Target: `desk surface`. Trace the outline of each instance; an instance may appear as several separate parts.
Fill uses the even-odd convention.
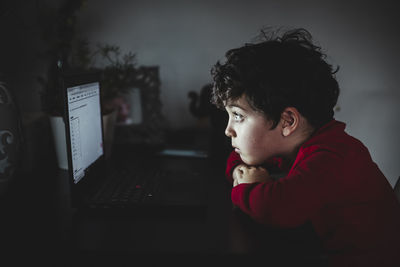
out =
[[[221,260],[237,263],[236,258],[244,258],[247,262],[252,259],[256,262],[267,257],[269,261],[302,260],[315,262],[318,251],[317,241],[308,226],[287,231],[268,228],[257,224],[232,206],[230,199],[230,187],[224,179],[224,166],[218,166],[211,160],[162,157],[160,163],[171,167],[176,166],[199,170],[207,180],[208,208],[205,216],[196,218],[172,217],[165,218],[149,217],[106,217],[88,216],[78,213],[68,205],[68,194],[63,187],[67,172],[53,168],[45,170],[39,168],[33,173],[21,175],[6,198],[1,203],[3,218],[1,226],[2,244],[10,253],[29,254],[46,261],[66,261],[72,263],[79,262],[82,258],[86,261],[103,263],[108,260],[125,262],[135,258],[146,260],[171,260],[172,263],[187,256],[201,260],[217,257]]]

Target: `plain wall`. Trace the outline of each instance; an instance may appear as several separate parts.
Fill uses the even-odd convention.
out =
[[[397,86],[400,82],[400,70],[398,66],[400,41],[395,1],[297,1],[293,0],[273,1],[236,0],[226,1],[219,0],[185,1],[181,0],[125,1],[89,0],[79,14],[79,33],[93,43],[105,43],[119,45],[123,52],[131,51],[137,54],[138,65],[160,65],[162,110],[172,128],[182,128],[196,125],[196,120],[188,111],[189,100],[187,96],[189,91],[199,91],[202,86],[211,81],[210,70],[217,60],[223,59],[224,54],[228,49],[240,46],[252,40],[263,26],[304,27],[310,31],[316,41],[328,55],[328,61],[341,67],[337,75],[341,90],[336,118],[345,122],[349,133],[362,141],[369,149],[374,160],[379,166],[393,186],[400,174],[400,143],[397,136],[400,129],[400,124],[398,107],[400,96]],[[41,50],[37,29],[30,25],[33,16],[30,12],[35,6],[32,2],[13,9],[17,16],[9,15],[2,21],[3,36],[11,36],[12,41],[5,45],[6,49],[14,50],[15,55],[2,51],[2,60],[11,63],[11,70],[2,66],[7,74],[17,70],[20,75],[12,79],[21,108],[29,111],[39,109],[37,86],[34,81],[37,74],[45,69],[42,63],[34,64],[37,50]],[[7,27],[9,20],[16,25],[18,32]],[[25,10],[24,16],[20,14],[19,10]],[[14,61],[16,57],[21,59],[20,63]]]

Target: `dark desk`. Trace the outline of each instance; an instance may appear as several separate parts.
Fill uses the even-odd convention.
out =
[[[13,186],[6,198],[2,200],[3,219],[1,227],[2,245],[7,248],[3,251],[4,255],[14,255],[14,260],[24,260],[28,258],[43,263],[67,265],[82,264],[109,263],[113,266],[117,266],[116,262],[129,263],[139,260],[144,263],[181,263],[187,266],[200,263],[209,263],[214,260],[231,264],[244,262],[296,262],[319,263],[317,241],[308,227],[284,231],[265,227],[257,224],[232,206],[230,199],[230,187],[224,179],[224,166],[218,166],[210,160],[162,157],[157,164],[173,167],[177,165],[181,167],[198,170],[207,180],[208,206],[205,216],[195,217],[134,217],[106,217],[90,216],[77,212],[69,206],[67,190],[65,190],[66,172],[55,168],[46,169],[38,168],[35,173],[23,174]]]

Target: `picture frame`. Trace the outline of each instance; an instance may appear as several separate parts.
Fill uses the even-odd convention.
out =
[[[165,131],[167,127],[167,122],[161,111],[162,107],[162,103],[160,99],[160,88],[161,84],[158,66],[140,66],[137,70],[135,81],[132,85],[136,92],[135,95],[140,97],[140,101],[135,101],[128,104],[133,105],[140,102],[141,110],[141,114],[140,119],[134,120],[134,123],[120,124],[116,125],[114,140],[115,144],[146,145],[158,146],[164,144],[165,140]]]

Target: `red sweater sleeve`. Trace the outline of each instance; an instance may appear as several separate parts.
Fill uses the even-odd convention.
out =
[[[326,180],[338,174],[338,170],[332,170],[332,162],[338,162],[338,158],[335,154],[324,151],[316,152],[306,155],[305,156],[303,151],[294,164],[287,176],[275,181],[271,181],[263,183],[241,184],[232,189],[231,197],[233,204],[249,215],[258,222],[270,225],[284,227],[296,227],[306,222],[315,211],[319,209],[323,203],[324,193],[328,190]]]
[[[234,151],[232,151],[227,160],[227,164],[225,174],[228,181],[233,182],[232,174],[235,167],[243,163],[241,159],[239,154]],[[278,158],[273,158],[266,162],[265,166],[271,173],[271,170],[279,170],[280,172],[282,165],[282,159]]]
[[[229,180],[227,181],[233,182],[232,173],[235,167],[243,162],[241,159],[239,154],[234,151],[232,151],[229,156],[227,160],[227,165],[225,173],[226,177]]]

